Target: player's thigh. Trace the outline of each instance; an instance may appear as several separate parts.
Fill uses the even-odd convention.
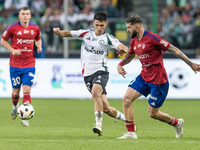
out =
[[[15,68],[10,66],[10,78],[13,90],[14,89],[20,89],[21,83],[21,70],[19,68]]]
[[[123,97],[123,102],[126,103],[130,103],[134,101],[135,99],[139,98],[142,94],[137,91],[134,89],[130,87],[129,86],[124,96]]]
[[[97,83],[94,83],[92,89],[92,94],[95,94],[101,96],[101,95],[103,91],[102,85]]]
[[[35,67],[30,67],[32,68],[25,68],[23,71],[23,75],[21,77],[22,84],[25,85],[32,86],[33,84],[34,79],[35,75]]]

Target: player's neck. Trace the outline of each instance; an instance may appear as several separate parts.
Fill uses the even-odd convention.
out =
[[[26,28],[27,27],[29,26],[29,22],[20,22],[22,26]]]
[[[144,30],[141,30],[141,33],[140,31],[137,37],[137,38],[139,42],[142,38],[144,34]]]

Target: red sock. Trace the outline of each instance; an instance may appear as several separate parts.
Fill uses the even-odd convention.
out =
[[[22,103],[26,103],[28,101],[31,105],[31,100],[30,93],[28,92],[26,93],[25,94],[24,92],[23,99]]]
[[[173,117],[172,116],[172,120],[169,124],[172,126],[176,126],[178,124],[178,120]]]
[[[19,94],[18,96],[14,96],[12,92],[12,102],[14,106],[17,106],[19,99]]]
[[[129,132],[135,132],[135,126],[134,121],[125,121],[125,125],[126,125],[128,133]]]

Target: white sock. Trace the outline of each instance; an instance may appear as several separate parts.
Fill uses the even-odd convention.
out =
[[[18,102],[16,106],[13,105],[13,109],[17,109],[19,107],[19,103]]]
[[[98,126],[102,126],[103,115],[103,111],[95,111],[95,115],[96,125]]]
[[[117,110],[117,114],[115,118],[119,119],[123,121],[125,121],[125,117],[124,114],[118,111]]]

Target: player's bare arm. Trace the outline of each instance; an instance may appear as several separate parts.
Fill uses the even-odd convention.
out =
[[[118,51],[116,52],[118,55],[118,57],[122,56],[123,54],[128,52],[129,48],[128,50],[128,47],[123,44],[119,44],[118,47]]]
[[[42,52],[42,40],[41,39],[37,41],[35,41],[35,43],[37,48],[37,52],[40,53]]]
[[[72,37],[71,32],[71,31],[64,30],[60,30],[60,28],[53,28],[53,32],[57,35],[61,37]]]
[[[127,73],[123,67],[123,65],[125,65],[129,63],[135,56],[135,54],[130,55],[132,54],[127,53],[120,63],[120,64],[117,65],[117,69],[119,74],[121,74],[125,79],[125,76]]]
[[[2,38],[1,39],[1,45],[2,45],[7,49],[15,56],[21,55],[21,50],[17,50],[11,47],[11,45],[6,41]]]
[[[170,48],[169,46],[168,51],[172,52],[175,56],[181,59],[190,66],[195,73],[197,73],[197,70],[199,73],[200,69],[200,64],[193,63],[183,52],[176,47],[172,45],[170,45]]]

